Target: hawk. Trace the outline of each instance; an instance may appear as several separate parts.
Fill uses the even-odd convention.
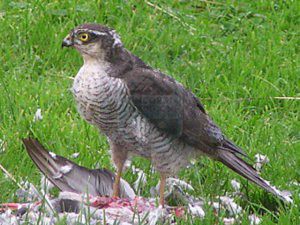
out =
[[[188,165],[190,159],[197,158],[204,155],[221,162],[237,173],[268,191],[278,196],[277,192],[266,181],[261,178],[253,167],[242,159],[246,155],[241,148],[225,137],[219,127],[213,122],[196,96],[171,77],[151,67],[124,47],[118,34],[113,29],[97,24],[83,24],[71,30],[62,43],[62,47],[73,47],[82,55],[84,63],[75,77],[72,89],[77,105],[78,111],[85,120],[99,129],[107,138],[111,149],[113,161],[117,171],[113,187],[113,196],[119,196],[119,189],[121,176],[124,164],[129,155],[137,155],[151,160],[154,167],[160,174],[160,196],[159,203],[164,206],[164,191],[166,178],[175,174],[182,168]]]

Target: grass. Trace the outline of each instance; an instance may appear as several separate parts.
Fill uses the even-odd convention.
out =
[[[108,145],[104,137],[98,135],[98,131],[82,120],[77,112],[71,92],[72,79],[82,64],[82,60],[78,53],[61,49],[61,41],[74,26],[87,22],[98,22],[115,28],[121,36],[126,47],[154,67],[174,77],[190,89],[199,97],[214,120],[222,129],[224,133],[242,147],[253,158],[256,153],[266,154],[271,161],[263,170],[263,176],[281,189],[289,190],[294,193],[295,204],[291,206],[283,206],[274,198],[238,176],[218,163],[205,159],[191,168],[180,172],[180,178],[190,182],[195,188],[194,195],[203,196],[209,199],[233,190],[229,181],[236,177],[242,184],[242,190],[248,195],[248,201],[240,200],[239,203],[248,209],[242,218],[242,224],[247,224],[247,213],[255,212],[263,218],[262,224],[299,224],[299,187],[290,183],[300,181],[300,144],[299,99],[284,100],[273,97],[299,97],[300,56],[299,51],[300,1],[173,1],[169,0],[153,2],[141,1],[73,1],[13,1],[2,0],[0,4],[0,137],[4,151],[0,151],[0,163],[15,176],[18,181],[29,180],[38,185],[41,176],[22,146],[21,139],[32,134],[54,152],[67,157],[78,150],[81,154],[76,162],[84,166],[93,167],[98,163],[102,167],[112,168],[108,151]],[[13,200],[17,186],[0,173],[0,202]],[[147,177],[149,181],[142,191],[142,196],[149,196],[149,189],[158,182],[158,174]],[[202,222],[206,224],[219,223],[211,208]],[[146,172],[150,170],[150,163],[142,159],[135,159],[134,164]],[[43,117],[41,121],[34,122],[33,118],[37,108],[41,108]],[[131,183],[137,178],[127,171],[124,177]]]

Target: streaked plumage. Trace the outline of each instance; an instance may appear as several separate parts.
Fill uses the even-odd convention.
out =
[[[162,180],[167,176],[176,174],[180,168],[185,167],[191,158],[196,158],[204,154],[221,162],[236,172],[275,195],[277,193],[259,176],[253,167],[244,161],[241,157],[246,155],[243,151],[224,136],[218,126],[216,126],[207,114],[199,100],[193,94],[172,78],[150,67],[123,47],[118,35],[111,29],[101,25],[93,24],[85,24],[73,29],[63,42],[63,46],[73,46],[83,55],[84,64],[76,76],[73,87],[73,91],[80,114],[90,123],[94,125],[107,136],[112,150],[112,156],[120,175],[123,167],[124,162],[129,154],[138,155],[150,159],[156,170],[162,174]]]

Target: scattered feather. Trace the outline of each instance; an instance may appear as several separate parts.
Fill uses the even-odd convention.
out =
[[[138,177],[134,183],[133,185],[135,190],[138,192],[141,187],[145,185],[143,184],[146,184],[147,180],[146,177],[146,173],[145,175],[144,171],[139,169],[137,172]]]
[[[171,188],[175,186],[175,185],[180,187],[184,190],[187,191],[194,191],[194,189],[191,185],[184,181],[176,178],[167,178],[166,183],[167,186]]]
[[[7,225],[15,225],[19,224],[16,217],[14,217],[11,210],[9,209],[4,212],[5,213],[0,214],[0,224]]]
[[[75,159],[76,157],[77,159],[80,153],[76,152],[72,154],[71,157],[71,158]]]
[[[192,186],[184,181],[174,178],[168,178],[166,181],[165,194],[164,192],[166,201],[175,203],[179,205],[187,205],[189,204],[203,206],[204,204],[204,200],[200,198],[196,198],[190,195],[187,191],[193,191],[194,189]],[[150,193],[153,198],[157,197],[159,194],[159,190],[160,182],[158,182],[158,183],[155,187],[151,187],[150,189]]]
[[[41,110],[39,107],[35,113],[34,118],[34,122],[36,122],[43,119],[42,112],[41,114]]]
[[[254,167],[257,171],[261,171],[262,167],[270,161],[268,157],[264,155],[258,154],[256,154],[255,157],[255,162]]]
[[[239,214],[242,212],[242,208],[237,204],[235,203],[233,199],[227,196],[221,196],[220,199],[222,204],[229,212],[229,213],[231,216]]]
[[[159,207],[155,209],[152,211],[150,211],[149,215],[148,219],[149,217],[149,225],[155,225],[159,222],[160,222],[163,217],[165,213],[164,207],[163,209],[160,205]]]
[[[52,158],[55,159],[56,159],[56,154],[50,151],[49,153]]]
[[[248,216],[249,222],[250,220],[250,225],[257,225],[261,223],[261,219],[257,216],[254,214],[252,214]]]
[[[300,184],[300,183],[296,181],[292,181],[294,182],[289,183],[289,186],[298,186],[299,188]]]
[[[240,183],[234,179],[232,180],[231,181],[231,185],[236,192],[239,192],[240,191],[240,187],[241,187]]]
[[[131,187],[126,180],[122,179],[121,178],[120,185],[121,192],[126,193],[127,195],[130,199],[134,199],[136,196],[135,192],[134,191]]]
[[[206,217],[205,216],[205,213],[202,207],[198,205],[194,205],[190,204],[189,203],[188,208],[192,215],[202,218]]]
[[[214,202],[210,203],[215,210],[219,211],[221,208],[222,207],[220,203],[218,202]]]
[[[223,221],[224,225],[231,225],[235,224],[235,219],[233,218],[223,218]]]
[[[288,203],[293,203],[292,196],[291,192],[289,191],[282,191],[278,190],[275,186],[271,185],[269,181],[265,180],[264,180],[275,192],[281,199]]]

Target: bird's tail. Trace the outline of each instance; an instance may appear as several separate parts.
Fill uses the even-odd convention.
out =
[[[218,156],[217,160],[221,162],[228,167],[240,175],[261,187],[262,188],[278,197],[284,201],[286,202],[290,202],[292,201],[289,197],[284,195],[278,190],[274,187],[269,184],[269,182],[260,177],[258,173],[250,164],[245,161],[238,155],[242,152],[240,152],[240,148],[236,147],[237,151],[233,151],[233,150],[235,146],[231,141],[230,144],[230,149],[226,150],[224,146],[219,149]]]

